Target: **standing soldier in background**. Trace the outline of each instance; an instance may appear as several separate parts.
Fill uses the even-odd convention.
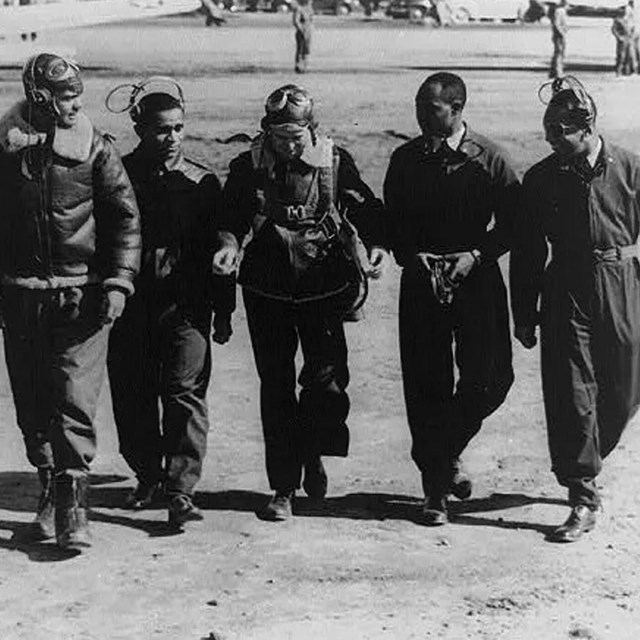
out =
[[[201,9],[205,16],[205,25],[209,27],[214,24],[219,27],[226,22],[221,7],[213,0],[201,0]]]
[[[640,74],[640,6],[637,6],[635,0],[629,0],[628,6],[631,8],[632,21],[633,25],[632,44],[633,50],[633,55],[635,63],[635,71]]]
[[[307,59],[310,52],[313,16],[313,8],[311,0],[298,0],[294,4],[294,9],[292,18],[295,31],[295,41],[296,45],[295,60],[295,69],[296,73],[303,73],[307,71]]]
[[[615,64],[615,72],[617,76],[624,75],[630,75],[636,71],[635,47],[634,42],[635,34],[635,30],[633,6],[633,0],[630,0],[624,8],[621,14],[615,17],[612,24],[611,30],[616,41]]]
[[[137,475],[138,485],[128,497],[126,507],[137,509],[148,507],[160,485],[168,499],[169,524],[180,526],[188,521],[203,519],[193,500],[194,488],[200,477],[205,455],[209,425],[206,395],[211,373],[210,338],[213,312],[213,339],[220,344],[227,342],[231,334],[231,317],[235,304],[235,281],[233,277],[214,276],[211,271],[212,259],[218,240],[215,224],[222,207],[220,183],[212,172],[185,157],[182,150],[185,124],[185,105],[180,87],[176,84],[179,97],[163,92],[148,93],[137,102],[135,97],[153,82],[167,79],[151,78],[134,87],[129,109],[140,144],[124,161],[140,206],[143,248],[140,273],[135,282],[136,290],[120,322],[115,326],[110,340],[108,366],[114,413],[122,455]],[[162,406],[162,418],[159,414],[159,401]]]
[[[553,152],[526,172],[511,259],[511,294],[516,337],[528,350],[536,345],[536,325],[540,323],[542,381],[552,469],[561,485],[567,487],[571,512],[566,522],[552,532],[548,539],[558,542],[574,542],[595,526],[600,501],[596,481],[604,460],[615,448],[627,423],[640,404],[640,287],[638,238],[640,233],[640,160],[637,155],[603,140],[596,131],[596,104],[575,78],[555,83],[543,120],[544,131]],[[549,242],[553,256],[545,270]]]
[[[5,355],[20,429],[23,433],[29,461],[37,468],[43,490],[32,532],[40,540],[55,536],[61,548],[78,548],[90,545],[87,516],[90,466],[96,451],[95,415],[104,375],[110,324],[122,314],[127,296],[133,292],[132,281],[138,269],[140,253],[140,227],[135,195],[122,163],[110,142],[96,130],[81,110],[82,81],[77,65],[56,55],[43,53],[29,59],[22,72],[26,100],[13,107],[0,122],[0,275],[2,279]]]
[[[390,247],[402,271],[399,319],[401,360],[406,409],[412,440],[412,457],[420,472],[426,499],[422,517],[426,525],[442,525],[448,521],[447,499],[450,492],[462,499],[471,496],[471,481],[460,472],[459,457],[481,427],[482,421],[502,404],[513,382],[511,345],[506,292],[497,259],[509,249],[511,218],[517,205],[520,185],[507,156],[492,142],[471,130],[462,119],[467,90],[460,76],[442,71],[427,78],[416,95],[416,116],[423,134],[403,145],[392,154],[384,185]],[[459,371],[459,381],[454,385],[454,361]]]
[[[550,78],[560,78],[564,76],[564,62],[566,46],[566,35],[568,30],[567,21],[567,0],[561,0],[556,4],[551,4],[549,8],[549,16],[552,32],[553,54],[551,62],[551,67],[549,75]]]
[[[296,85],[286,85],[268,96],[262,123],[263,133],[254,140],[251,149],[233,160],[224,190],[227,219],[224,227],[238,238],[214,255],[214,267],[223,274],[234,268],[239,246],[250,229],[253,234],[242,259],[238,279],[242,287],[252,345],[260,382],[260,399],[268,478],[275,495],[258,515],[265,520],[282,521],[291,515],[292,501],[304,467],[303,487],[310,497],[323,498],[327,490],[327,478],[321,455],[347,456],[349,435],[346,423],[350,405],[346,389],[349,382],[344,316],[358,299],[362,300],[361,287],[365,271],[371,277],[380,277],[387,253],[378,246],[385,240],[382,231],[382,204],[362,180],[351,155],[318,132],[310,94]],[[300,394],[296,394],[296,353],[300,343],[305,361],[299,376]],[[356,228],[370,255],[357,240]]]

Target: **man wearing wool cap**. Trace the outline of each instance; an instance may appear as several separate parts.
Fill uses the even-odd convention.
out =
[[[56,537],[61,548],[81,548],[89,545],[87,514],[88,471],[96,449],[95,416],[105,368],[109,327],[122,313],[127,296],[133,291],[132,281],[138,269],[140,249],[139,214],[133,190],[118,155],[107,138],[97,132],[82,111],[83,84],[76,64],[54,54],[42,53],[27,60],[22,73],[26,99],[13,106],[0,120],[0,202],[0,266],[5,355],[20,429],[24,438],[28,459],[37,470],[43,488],[37,515],[30,532],[37,539]]]
[[[214,257],[214,269],[226,274],[235,268],[240,243],[251,229],[254,235],[245,250],[239,273],[256,364],[261,383],[261,414],[265,441],[267,473],[274,496],[258,515],[265,520],[280,521],[290,517],[292,501],[304,468],[303,488],[311,498],[325,497],[328,480],[321,459],[321,455],[347,456],[348,436],[346,421],[350,405],[346,390],[349,379],[346,342],[343,324],[346,315],[363,302],[366,289],[366,276],[380,277],[387,252],[380,248],[382,205],[362,179],[351,156],[327,137],[319,133],[311,96],[301,87],[287,85],[273,92],[266,101],[261,133],[253,142],[250,150],[233,159],[224,192],[226,219],[220,224],[234,236]],[[297,396],[295,356],[300,343],[305,361],[298,379],[302,390]]]

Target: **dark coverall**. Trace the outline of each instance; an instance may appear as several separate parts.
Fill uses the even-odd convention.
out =
[[[640,267],[636,244],[640,230],[640,160],[636,155],[605,142],[594,170],[584,164],[578,167],[565,164],[554,154],[532,167],[526,174],[511,260],[512,308],[516,325],[535,325],[539,319],[541,330],[542,379],[552,468],[561,485],[568,487],[571,505],[584,504],[594,509],[599,503],[595,482],[604,458],[615,448],[627,423],[640,403]],[[547,241],[551,247],[551,260],[545,269],[548,252]],[[537,303],[541,294],[541,310],[538,318]]]
[[[350,405],[346,390],[349,380],[346,344],[340,300],[344,285],[344,264],[338,252],[332,251],[301,274],[294,266],[287,229],[296,228],[297,222],[281,218],[283,212],[292,211],[309,221],[319,215],[319,170],[298,159],[287,164],[276,161],[273,178],[267,179],[253,166],[251,152],[246,152],[233,160],[224,190],[226,212],[229,217],[222,229],[234,232],[240,243],[252,226],[254,236],[246,248],[237,281],[242,285],[253,350],[260,382],[261,414],[265,444],[267,474],[271,488],[277,492],[289,492],[298,488],[304,462],[320,455],[347,455],[348,437],[346,421]],[[344,149],[333,147],[334,165],[339,161],[335,183],[337,203],[349,208],[349,217],[367,246],[382,244],[381,203],[362,180],[353,160]],[[304,360],[298,381],[302,388],[297,399],[295,355],[300,342]]]
[[[221,209],[221,188],[216,176],[203,167],[181,156],[171,167],[153,166],[139,148],[124,158],[140,207],[143,229],[143,255],[140,275],[136,281],[136,292],[130,300],[123,316],[114,326],[109,345],[108,368],[114,412],[121,453],[142,484],[152,485],[164,480],[167,495],[191,494],[201,474],[209,427],[206,394],[211,372],[210,336],[212,313],[230,316],[235,304],[235,280],[211,275],[212,255],[216,248],[215,219]],[[162,405],[162,422],[158,404]]]
[[[387,173],[384,188],[390,246],[399,265],[403,267],[401,282],[399,320],[401,361],[407,415],[412,437],[412,458],[421,472],[426,495],[447,493],[457,459],[481,426],[482,421],[502,404],[513,382],[512,359],[506,292],[497,259],[508,250],[512,214],[517,204],[520,185],[509,161],[499,149],[487,139],[467,129],[459,149],[454,152],[444,143],[438,152],[428,154],[422,136],[407,142],[393,153]],[[435,297],[426,268],[416,256],[422,251],[438,255],[473,250],[481,250],[482,258],[456,290],[450,305],[442,305]],[[454,386],[454,361],[459,371],[458,383]]]

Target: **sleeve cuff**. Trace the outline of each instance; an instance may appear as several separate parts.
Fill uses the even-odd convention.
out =
[[[128,280],[124,278],[112,278],[108,278],[103,281],[103,289],[117,289],[122,291],[128,296],[132,296],[135,290],[133,283]]]

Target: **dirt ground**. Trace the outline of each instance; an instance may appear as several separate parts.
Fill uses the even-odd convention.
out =
[[[453,523],[431,530],[415,523],[420,497],[419,477],[410,460],[398,357],[396,315],[399,271],[392,267],[384,280],[373,286],[363,322],[348,326],[352,376],[351,457],[326,460],[331,484],[323,505],[299,498],[295,518],[283,525],[260,522],[253,513],[268,496],[257,400],[258,389],[242,307],[234,317],[234,335],[228,347],[214,347],[214,374],[209,396],[212,420],[208,456],[197,498],[206,518],[180,535],[167,535],[163,508],[133,514],[118,507],[134,480],[118,453],[107,388],[103,393],[99,414],[100,451],[93,468],[92,521],[94,548],[76,557],[63,554],[49,543],[28,546],[12,540],[32,517],[38,484],[24,457],[4,367],[0,369],[0,627],[1,640],[407,640],[411,639],[552,640],[633,640],[640,637],[640,431],[632,425],[600,477],[606,504],[596,530],[576,545],[560,546],[545,542],[545,533],[566,517],[565,495],[550,475],[536,353],[514,348],[517,381],[504,406],[487,421],[464,457],[476,484],[471,500],[452,503]],[[215,141],[237,132],[255,132],[266,93],[287,81],[302,81],[317,97],[319,117],[337,141],[351,149],[368,181],[379,194],[390,151],[401,142],[384,130],[414,134],[413,97],[420,82],[433,68],[457,68],[469,84],[468,122],[508,148],[520,172],[547,152],[539,127],[543,108],[536,97],[551,50],[548,26],[487,26],[440,30],[381,20],[319,18],[308,76],[293,77],[293,37],[288,16],[232,16],[225,28],[205,30],[200,19],[183,17],[41,36],[43,48],[62,42],[75,46],[79,62],[87,66],[86,109],[99,126],[115,134],[122,152],[135,143],[128,118],[108,114],[101,103],[110,87],[154,72],[174,75],[183,84],[188,101],[188,151],[224,176],[228,161],[244,147]],[[615,79],[612,72],[614,42],[607,21],[574,24],[569,36],[569,62],[593,92],[601,110],[600,125],[611,139],[640,150],[640,128],[636,120],[640,78]],[[5,109],[20,96],[18,71],[0,70],[0,108]]]

